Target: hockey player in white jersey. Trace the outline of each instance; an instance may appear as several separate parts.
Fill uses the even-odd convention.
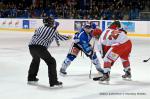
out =
[[[131,71],[130,66],[129,55],[131,51],[132,47],[132,43],[131,42],[127,36],[125,31],[122,29],[118,29],[122,26],[121,25],[119,21],[116,21],[112,23],[109,28],[106,29],[102,34],[99,40],[100,44],[99,47],[101,44],[102,48],[101,52],[103,60],[104,60],[104,65],[103,63],[104,69],[104,75],[101,77],[96,77],[92,79],[94,80],[105,81],[109,81],[110,79],[110,73],[111,67],[118,58],[120,57],[121,60],[123,65],[125,74],[121,76],[123,77],[121,78],[128,79],[126,78],[131,78]]]

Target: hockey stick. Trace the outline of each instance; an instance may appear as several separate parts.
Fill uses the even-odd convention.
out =
[[[143,60],[143,62],[148,62],[150,59],[149,57],[147,60]]]
[[[81,52],[81,58],[82,56],[82,50]]]
[[[84,53],[85,52],[81,51],[81,57],[85,58],[84,57]]]
[[[92,61],[90,67],[89,79],[91,79],[91,75],[92,69]]]
[[[91,59],[90,71],[89,75],[89,79],[91,79],[92,67],[93,65],[91,64],[93,64]],[[95,38],[94,40],[92,50],[94,50],[95,42]]]

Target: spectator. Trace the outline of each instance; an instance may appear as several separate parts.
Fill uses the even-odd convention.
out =
[[[5,1],[5,0],[0,2],[0,17],[10,18],[14,17],[25,18],[41,18],[43,15],[43,13],[46,13],[47,16],[53,16],[57,18],[72,19],[99,19],[101,18],[107,20],[111,20],[116,19],[120,20],[125,19],[135,19],[139,17],[139,15],[140,11],[145,9],[146,11],[150,11],[148,3],[150,1],[145,0],[141,1],[141,0],[117,0],[92,0],[92,4],[90,1],[86,0],[88,2],[84,2],[84,0],[50,0],[52,1],[45,0],[47,1],[46,4],[39,3],[38,5],[30,3],[32,2],[31,0],[29,4],[29,1],[25,0],[19,0],[18,2],[14,2],[17,0],[11,0]]]

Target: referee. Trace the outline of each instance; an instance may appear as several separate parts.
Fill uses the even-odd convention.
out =
[[[37,29],[32,37],[32,38],[29,44],[29,50],[32,57],[33,58],[31,63],[30,66],[28,73],[28,84],[33,84],[37,83],[39,79],[37,78],[36,77],[38,73],[40,61],[40,59],[43,59],[48,66],[48,71],[49,81],[50,87],[55,87],[55,86],[57,87],[62,86],[62,82],[58,81],[57,79],[56,62],[55,58],[51,56],[51,55],[48,51],[47,49],[53,40],[53,39],[58,38],[56,39],[67,40],[70,38],[67,36],[61,35],[56,32],[56,28],[58,27],[54,26],[54,19],[51,17],[47,17],[43,19],[44,26],[42,26]]]

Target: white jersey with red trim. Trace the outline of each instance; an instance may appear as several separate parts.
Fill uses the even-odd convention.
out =
[[[99,39],[99,43],[104,44],[102,45],[110,46],[122,44],[129,40],[129,39],[126,34],[122,31],[111,29],[107,28],[109,29],[104,30],[102,33],[102,34]]]

